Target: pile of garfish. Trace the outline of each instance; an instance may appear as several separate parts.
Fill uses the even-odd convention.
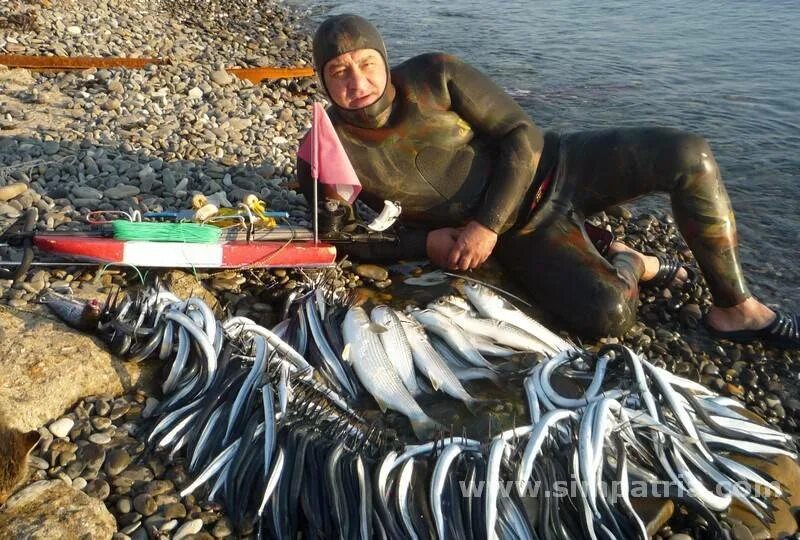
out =
[[[445,296],[429,304],[428,309],[411,309],[404,313],[383,305],[375,306],[369,314],[361,307],[353,307],[317,288],[302,298],[297,298],[298,308],[293,316],[279,326],[278,331],[295,350],[309,361],[329,387],[351,402],[366,390],[376,401],[382,410],[392,409],[408,417],[418,439],[429,440],[441,427],[422,410],[415,398],[424,392],[439,391],[461,401],[472,411],[478,401],[463,386],[463,382],[481,378],[497,380],[499,368],[485,356],[505,357],[520,353],[536,352],[548,357],[575,347],[558,336],[481,284],[467,282],[465,289],[469,301],[459,296]]]
[[[239,316],[219,322],[200,299],[182,301],[160,290],[108,302],[100,314],[99,329],[113,347],[138,359],[148,352],[165,362],[164,397],[153,412],[145,435],[150,446],[185,462],[193,478],[180,495],[196,493],[223,503],[240,532],[279,538],[579,538],[645,538],[649,534],[633,503],[636,496],[663,497],[675,500],[702,516],[714,538],[727,535],[721,515],[735,500],[767,524],[772,520],[773,498],[787,496],[780,482],[732,458],[731,453],[796,458],[793,438],[743,415],[744,405],[652,365],[627,348],[615,344],[592,354],[531,325],[532,320],[495,295],[477,285],[466,287],[469,303],[452,296],[439,299],[424,310],[401,313],[379,306],[369,314],[357,307],[339,309],[324,291],[313,290],[298,300],[298,312],[271,330]],[[352,406],[352,398],[365,389],[383,406],[400,409],[422,433],[429,420],[413,399],[415,367],[435,386],[469,403],[470,398],[436,369],[461,363],[497,374],[500,369],[472,351],[488,347],[540,351],[546,358],[520,375],[503,373],[507,384],[522,384],[528,401],[531,422],[482,441],[450,436],[408,445],[371,426]],[[557,388],[556,378],[567,376],[582,388],[568,395]],[[413,365],[403,364],[396,341],[408,340]],[[440,340],[427,339],[426,330],[436,334]]]

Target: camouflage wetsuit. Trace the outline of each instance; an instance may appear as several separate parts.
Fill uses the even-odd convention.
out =
[[[385,93],[373,106],[349,111],[332,105],[328,113],[363,185],[362,199],[379,209],[384,199],[401,201],[405,223],[416,227],[403,231],[399,244],[359,246],[360,256],[387,259],[424,257],[426,232],[437,227],[460,226],[473,219],[500,234],[495,254],[522,282],[536,302],[585,335],[619,335],[635,322],[641,264],[629,254],[618,254],[608,261],[591,245],[584,227],[585,216],[642,195],[658,191],[670,193],[676,222],[705,275],[717,306],[737,305],[749,296],[738,259],[735,225],[729,200],[710,148],[703,138],[672,129],[652,128],[618,129],[567,134],[543,133],[511,97],[480,72],[451,56],[426,53],[392,68]],[[389,66],[383,41],[372,25],[358,16],[334,16],[321,25],[314,38],[314,58],[318,74],[333,57],[357,49],[369,48],[379,51]],[[311,194],[310,167],[298,160],[298,176],[305,194]],[[531,214],[531,206],[544,179],[548,188]]]

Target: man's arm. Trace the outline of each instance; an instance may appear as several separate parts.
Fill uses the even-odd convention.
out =
[[[497,242],[497,236],[509,228],[514,222],[533,179],[541,156],[544,140],[541,130],[509,95],[481,72],[452,56],[438,55],[431,60],[441,62],[443,81],[449,101],[446,105],[470,125],[476,135],[488,138],[498,149],[482,204],[474,217],[462,230],[446,260],[446,266],[456,269],[465,270],[478,267],[489,257]]]
[[[475,217],[477,222],[498,234],[505,232],[512,224],[520,208],[520,204],[531,184],[542,152],[544,140],[542,132],[511,96],[481,72],[453,56],[443,56],[445,82],[449,93],[451,110],[459,114],[478,135],[489,137],[499,150],[493,166],[484,200]]]

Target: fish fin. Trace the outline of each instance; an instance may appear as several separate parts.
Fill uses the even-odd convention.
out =
[[[342,358],[345,362],[350,363],[351,345],[350,343],[346,343],[343,348],[343,349],[341,353]]]
[[[433,394],[434,390],[426,383],[424,379],[418,379],[417,381],[420,392],[421,393],[417,395],[428,394]]]
[[[388,331],[388,329],[384,326],[374,322],[371,322],[369,327],[372,332],[378,334],[383,333]]]
[[[437,379],[436,378],[429,375],[428,377],[431,384],[434,390],[434,391],[438,391],[441,387],[441,382]]]
[[[388,409],[387,404],[383,401],[379,399],[376,397],[375,399],[378,404],[380,409],[382,413],[386,413]]]

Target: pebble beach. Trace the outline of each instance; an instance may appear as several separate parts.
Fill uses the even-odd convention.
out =
[[[293,225],[310,228],[310,215],[304,198],[295,191],[295,155],[299,139],[310,126],[312,103],[323,99],[316,78],[279,79],[255,84],[231,75],[225,68],[309,66],[311,61],[310,23],[298,8],[270,0],[63,0],[8,0],[0,9],[0,54],[153,58],[165,62],[140,69],[89,69],[64,73],[0,67],[0,232],[11,226],[30,206],[39,209],[38,231],[83,229],[88,211],[155,211],[190,208],[193,195],[202,193],[220,206],[230,206],[254,192],[273,210],[288,211]],[[42,438],[31,459],[29,482],[56,481],[101,503],[110,516],[98,535],[113,534],[113,538],[232,538],[236,533],[219,505],[191,496],[181,498],[177,493],[189,480],[179,458],[148,452],[139,430],[159,398],[158,383],[84,395],[35,424]],[[703,328],[702,317],[712,302],[701,276],[685,284],[642,291],[639,322],[627,336],[582,344],[590,349],[619,340],[640,352],[656,364],[745,402],[751,410],[787,432],[797,433],[800,420],[800,353],[713,340]],[[284,300],[304,277],[294,269],[164,273],[166,282],[190,282],[205,292],[218,310],[253,317],[266,326],[276,323]],[[21,285],[0,278],[0,317],[42,311],[35,301],[45,291],[103,298],[111,289],[135,284],[141,275],[134,269],[64,266],[34,268]],[[591,219],[633,247],[648,252],[675,253],[691,266],[693,261],[670,216],[616,207]],[[394,290],[404,276],[394,268],[347,260],[333,272],[336,287],[355,289],[384,301],[406,302],[416,300]],[[694,525],[685,517],[662,528],[658,537],[678,539]],[[498,406],[497,417],[525,416],[522,401]],[[13,248],[0,246],[0,260],[17,259],[20,254]],[[0,536],[15,525],[0,516]],[[73,351],[74,361],[81,362],[81,350]],[[410,271],[418,274],[433,268],[421,267]]]

